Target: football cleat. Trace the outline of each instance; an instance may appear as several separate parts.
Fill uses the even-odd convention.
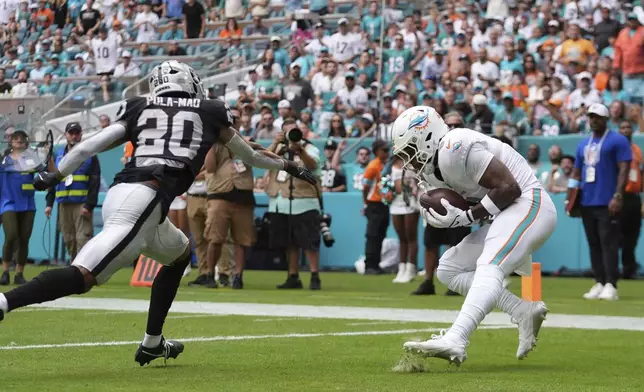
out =
[[[519,344],[516,355],[517,359],[521,360],[527,357],[528,353],[533,350],[537,343],[539,331],[543,322],[545,321],[548,310],[544,302],[539,301],[535,302],[529,303],[529,309],[518,319],[512,319],[512,322],[518,325],[519,333]]]
[[[1,322],[4,318],[4,311],[2,310],[0,310],[0,320]]]
[[[589,300],[598,299],[603,290],[603,285],[600,283],[596,283],[588,292],[583,295],[583,298]]]
[[[153,348],[144,347],[141,343],[135,354],[135,361],[143,366],[158,358],[164,358],[164,365],[169,358],[176,359],[184,350],[184,345],[177,341],[167,341],[162,337],[161,343],[157,347]]]
[[[425,357],[434,357],[447,360],[451,364],[459,366],[468,358],[465,349],[465,345],[459,345],[444,337],[445,330],[442,330],[439,335],[432,335],[432,339],[425,341],[412,341],[404,343],[404,349],[409,352]]]

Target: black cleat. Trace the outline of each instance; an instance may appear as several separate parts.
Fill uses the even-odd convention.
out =
[[[161,343],[157,347],[153,348],[144,347],[141,343],[135,354],[135,361],[143,366],[158,358],[164,358],[164,363],[167,363],[168,358],[176,359],[184,350],[184,345],[177,341],[167,341],[162,337]]]
[[[218,288],[218,284],[215,278],[214,273],[212,274],[207,275],[205,282],[203,284],[204,287],[211,288]]]
[[[10,283],[10,276],[8,271],[4,271],[1,276],[0,279],[0,285],[9,285]]]
[[[450,290],[448,290],[445,294],[445,296],[460,296],[460,294],[454,291]]]
[[[223,287],[229,287],[230,285],[230,280],[229,275],[224,274],[220,274],[219,277],[219,284]]]
[[[378,268],[366,268],[364,275],[380,275],[384,273],[384,272],[382,269]]]
[[[242,275],[233,275],[232,285],[232,289],[243,289],[243,280]]]
[[[16,274],[14,277],[14,284],[17,285],[22,285],[26,283],[27,283],[23,275],[23,273],[16,273]]]
[[[4,318],[4,311],[0,310],[0,320],[1,322]]]
[[[424,280],[415,291],[410,294],[413,295],[435,295],[436,293],[434,285],[432,281],[430,280]]]
[[[205,274],[201,274],[193,281],[188,283],[188,286],[203,286],[207,279],[207,275]]]
[[[282,284],[277,286],[278,289],[302,289],[303,287],[302,283],[298,276],[296,275],[289,275],[286,281]]]
[[[309,288],[311,290],[321,290],[321,281],[319,277],[320,276],[316,274],[311,276]]]

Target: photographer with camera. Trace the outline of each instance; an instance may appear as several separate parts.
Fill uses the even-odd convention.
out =
[[[288,264],[288,276],[285,282],[276,288],[283,289],[302,289],[302,283],[299,277],[299,258],[300,250],[304,251],[311,273],[310,290],[321,290],[321,282],[319,276],[319,253],[321,230],[325,228],[326,238],[331,237],[327,227],[331,218],[324,219],[320,214],[321,210],[320,183],[311,185],[304,181],[294,178],[283,171],[270,170],[265,191],[269,197],[269,204],[267,217],[270,227],[270,238],[269,242],[272,249],[286,249],[286,256]],[[304,139],[301,131],[293,120],[287,119],[282,126],[282,130],[266,150],[301,163],[319,177],[323,159],[318,148]]]

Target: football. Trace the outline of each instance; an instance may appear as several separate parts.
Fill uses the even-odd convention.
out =
[[[446,210],[441,203],[441,199],[444,198],[449,201],[452,206],[465,210],[469,209],[469,205],[468,202],[453,190],[445,188],[437,188],[421,195],[419,199],[419,202],[422,207],[426,209],[433,208],[437,213],[442,215],[446,214]]]

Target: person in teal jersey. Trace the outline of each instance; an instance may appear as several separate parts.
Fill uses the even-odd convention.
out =
[[[313,57],[309,55],[302,55],[300,51],[299,47],[294,45],[290,47],[289,52],[290,62],[290,66],[293,66],[293,64],[297,64],[300,68],[300,78],[306,79],[312,68],[314,61]]]
[[[446,20],[444,23],[444,27],[439,33],[437,37],[437,43],[440,47],[445,48],[450,48],[454,46],[456,42],[456,34],[452,20]]]
[[[527,115],[523,109],[514,105],[514,98],[511,92],[507,92],[503,94],[503,104],[496,110],[494,118],[494,126],[504,121],[514,126],[516,126],[520,134],[525,135],[530,135],[532,132]]]
[[[285,49],[281,47],[281,38],[278,36],[272,36],[270,39],[272,49],[275,63],[279,64],[284,74],[287,74],[289,63],[290,65],[290,58],[288,53]]]
[[[603,102],[606,106],[611,106],[612,103],[616,101],[626,102],[630,102],[630,96],[623,88],[622,80],[620,75],[616,74],[612,74],[609,79],[608,85],[602,94],[602,98]]]
[[[543,42],[549,40],[554,41],[555,45],[559,45],[562,42],[559,28],[560,24],[557,20],[550,20],[547,26],[546,33],[543,37]]]
[[[261,77],[257,82],[255,86],[256,97],[260,105],[267,104],[271,107],[274,113],[277,113],[277,105],[281,97],[281,86],[278,80],[272,78],[272,65],[268,62],[263,64]]]
[[[249,59],[249,48],[241,41],[241,37],[237,34],[227,38],[228,47],[226,50],[226,54],[227,60],[226,65],[234,64],[241,65],[245,64],[245,61]]]
[[[33,173],[42,167],[41,162],[36,154],[28,148],[28,136],[24,131],[18,130],[11,135],[10,144],[11,151],[4,157],[0,174],[0,210],[2,216],[5,239],[3,249],[3,272],[0,278],[0,285],[6,285],[10,284],[9,263],[12,259],[17,263],[16,274],[14,278],[14,284],[22,284],[26,282],[23,273],[28,255],[28,247],[36,211],[33,182]]]
[[[50,59],[50,65],[48,71],[52,76],[59,77],[67,77],[68,75],[67,71],[64,67],[60,65],[60,59],[58,55],[57,54],[53,54]]]
[[[376,75],[378,70],[376,65],[373,62],[373,57],[370,50],[364,50],[360,55],[355,71],[358,77],[358,81],[362,87],[366,87],[375,81]]]
[[[440,26],[440,23],[438,19],[438,13],[431,15],[429,20],[427,21],[427,25],[424,31],[424,34],[429,37],[434,37],[438,34]]]
[[[175,19],[170,19],[169,24],[169,29],[165,30],[161,37],[161,41],[175,41],[184,39],[184,34],[183,30],[178,28],[178,21]]]
[[[55,95],[58,90],[58,85],[53,83],[52,78],[52,74],[48,71],[44,76],[44,83],[38,87],[39,93],[41,95]]]
[[[378,14],[379,3],[376,1],[371,1],[369,4],[368,14],[364,15],[360,24],[361,30],[366,32],[372,42],[380,38],[381,30],[382,32],[383,17]]]
[[[404,37],[400,34],[396,34],[394,41],[394,49],[387,49],[383,50],[384,72],[383,84],[389,83],[397,75],[403,74],[409,71],[413,65],[411,64],[414,57],[410,50],[404,48]]]
[[[540,117],[537,124],[534,124],[536,128],[534,134],[537,135],[537,134],[545,136],[556,136],[567,133],[565,119],[561,113],[562,101],[552,99],[544,106],[549,112]]]
[[[517,55],[514,42],[508,41],[505,45],[506,56],[504,58],[501,62],[499,67],[500,71],[500,80],[502,84],[509,85],[514,71],[518,71],[524,73],[523,61],[521,57]]]

